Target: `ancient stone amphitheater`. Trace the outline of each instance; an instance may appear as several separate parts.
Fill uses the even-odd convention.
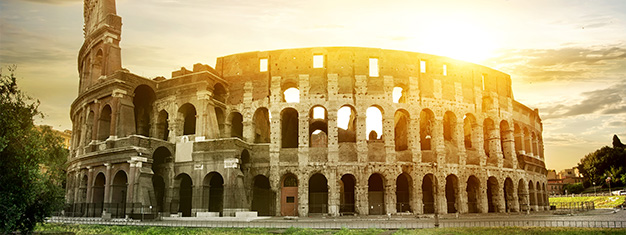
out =
[[[405,213],[423,214],[511,212],[546,210],[548,205],[542,138],[542,125],[538,112],[515,101],[509,75],[483,66],[428,54],[370,48],[335,47],[292,49],[243,53],[218,58],[215,67],[199,64],[173,72],[171,78],[143,78],[122,68],[120,54],[121,17],[116,14],[114,0],[85,1],[85,40],[78,57],[80,77],[79,94],[71,107],[73,126],[72,149],[69,161],[66,214],[76,216],[232,216],[253,211],[261,215],[284,216],[308,216],[322,214],[337,216],[349,214],[370,215]]]

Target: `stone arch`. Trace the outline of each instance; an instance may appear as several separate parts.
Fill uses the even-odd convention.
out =
[[[185,103],[178,109],[179,117],[182,117],[183,123],[182,127],[183,127],[182,131],[182,135],[194,135],[196,132],[196,115],[197,115],[195,107],[191,104],[189,103]]]
[[[480,192],[480,182],[478,178],[473,175],[472,175],[468,177],[466,190],[468,207],[468,213],[480,213],[481,209],[480,204],[481,206],[480,199],[481,201]]]
[[[383,131],[383,110],[380,106],[374,105],[367,108],[366,113],[366,139],[371,141],[372,140],[377,140],[382,139]]]
[[[154,191],[154,197],[157,202],[153,203],[156,207],[155,209],[160,212],[165,212],[166,208],[165,207],[166,203],[165,201],[166,195],[167,181],[169,184],[169,180],[170,171],[167,166],[174,161],[172,154],[168,148],[161,146],[156,149],[152,155],[152,172],[154,172],[154,175],[152,175],[152,187]]]
[[[300,95],[300,89],[299,89],[297,81],[289,79],[284,81],[281,85],[281,89],[282,99],[283,102],[292,103],[299,103]]]
[[[231,124],[231,137],[237,137],[240,139],[244,139],[243,136],[243,117],[241,113],[237,112],[232,112],[229,119]]]
[[[321,147],[326,148],[328,144],[328,117],[326,109],[323,106],[317,105],[311,108],[309,112],[309,147]]]
[[[217,172],[213,171],[204,176],[203,183],[203,208],[208,209],[209,212],[219,212],[221,216],[223,211],[224,197],[224,180],[222,176]]]
[[[512,132],[509,124],[506,120],[502,120],[500,123],[500,145],[503,156],[503,166],[507,168],[512,168],[513,166],[513,158],[512,154],[514,153],[514,137],[512,136]]]
[[[227,93],[226,89],[224,87],[221,83],[216,83],[213,88],[213,99],[220,102],[225,104],[226,103]]]
[[[349,213],[353,214],[356,212],[355,209],[356,199],[355,201],[356,177],[351,174],[344,174],[341,178],[339,185],[340,185],[340,213],[342,214]]]
[[[496,153],[496,148],[498,140],[498,136],[495,132],[495,125],[492,119],[488,118],[486,118],[483,123],[483,130],[484,142],[483,146],[485,154],[487,158],[487,163],[492,165],[496,163],[497,161],[495,151]]]
[[[193,183],[191,178],[187,173],[182,173],[175,177],[175,184],[177,187],[177,193],[178,193],[176,198],[172,200],[172,204],[178,205],[177,211],[182,213],[182,216],[187,217],[191,216],[192,205],[193,193]]]
[[[151,121],[153,105],[156,97],[152,88],[146,85],[140,85],[135,88],[133,99],[135,122],[135,133],[138,135],[142,135],[150,138],[150,132],[152,121]]]
[[[455,114],[451,111],[447,111],[444,115],[443,120],[443,132],[444,142],[446,154],[446,163],[450,163],[457,164],[459,163],[458,150],[458,145],[457,122],[457,118]]]
[[[156,134],[159,139],[162,139],[167,141],[169,138],[169,115],[167,111],[165,110],[161,110],[158,115],[157,120],[157,134]]]
[[[400,85],[396,85],[393,89],[392,98],[393,103],[407,103],[408,91],[408,87],[404,84],[398,84]]]
[[[103,208],[105,188],[106,181],[106,177],[104,173],[100,172],[95,177],[92,189],[93,192],[92,201],[95,205],[94,205],[97,209],[99,206],[100,210],[100,212]]]
[[[102,109],[100,113],[100,116],[98,120],[98,140],[104,141],[105,140],[109,137],[111,133],[112,115],[112,110],[111,106],[107,104]]]
[[[509,177],[507,177],[504,182],[503,192],[504,192],[505,207],[505,211],[508,212],[512,211],[514,212],[518,210],[518,206],[515,206],[514,193],[514,187],[512,179]]]
[[[369,176],[368,183],[368,195],[369,215],[381,215],[385,214],[385,183],[384,178],[380,173],[375,173]]]
[[[412,212],[411,204],[413,192],[412,187],[412,180],[410,175],[404,172],[397,177],[396,182],[396,212]]]
[[[123,170],[119,170],[115,175],[112,182],[111,187],[111,203],[113,204],[110,211],[114,217],[123,217],[126,212],[126,199],[128,192],[128,180],[126,172]]]
[[[263,107],[257,109],[253,117],[254,131],[254,143],[271,143],[270,134],[270,123],[269,112],[267,108]]]
[[[528,211],[529,209],[529,201],[528,201],[524,199],[528,199],[528,193],[526,187],[525,189],[526,185],[523,179],[520,179],[518,183],[518,187],[517,191],[518,197],[518,202],[520,209],[520,211]]]
[[[498,180],[493,176],[492,176],[488,178],[487,183],[487,195],[488,211],[489,213],[494,212],[498,212],[499,200],[499,191]]]
[[[446,197],[447,213],[455,213],[459,211],[458,205],[460,192],[459,191],[459,185],[458,178],[455,174],[451,174],[446,177],[445,193]]]
[[[320,173],[316,173],[309,178],[308,192],[309,196],[308,205],[309,203],[309,213],[328,213],[328,183],[326,177]]]
[[[85,121],[85,132],[84,143],[83,143],[85,146],[89,144],[94,138],[93,133],[93,129],[95,121],[95,112],[92,110],[90,110]]]
[[[343,105],[338,111],[337,119],[338,131],[338,141],[340,144],[344,142],[356,142],[356,134],[357,114],[354,107],[347,105]]]
[[[281,113],[281,148],[297,148],[299,140],[299,119],[298,112],[293,108],[285,108]]]
[[[436,209],[435,202],[436,202],[435,195],[436,179],[434,175],[432,174],[428,174],[423,177],[422,184],[422,191],[423,209],[423,213],[426,214],[430,214],[435,213]]]
[[[253,194],[251,206],[251,211],[257,211],[259,216],[269,216],[273,215],[273,206],[275,202],[275,195],[270,186],[270,181],[266,176],[262,175],[256,175],[253,180]]]
[[[410,136],[409,128],[409,122],[410,118],[409,113],[405,110],[401,109],[397,110],[394,116],[394,133],[395,151],[403,151],[408,149],[409,143],[408,137]]]
[[[297,176],[292,173],[287,173],[282,177],[281,188],[281,212],[282,216],[298,216],[298,211],[298,180]]]
[[[528,186],[528,190],[529,200],[530,210],[536,211],[535,210],[537,209],[535,209],[537,205],[536,198],[536,192],[532,180],[529,180]]]

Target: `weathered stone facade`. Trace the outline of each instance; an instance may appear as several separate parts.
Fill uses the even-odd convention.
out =
[[[486,67],[435,55],[369,48],[334,47],[293,49],[243,53],[218,58],[215,68],[201,64],[194,65],[192,70],[183,69],[172,72],[172,78],[147,79],[122,69],[120,53],[121,18],[115,14],[115,0],[85,1],[85,42],[79,53],[80,94],[70,108],[73,125],[72,148],[68,170],[67,200],[77,216],[100,216],[102,210],[118,215],[139,215],[157,211],[167,214],[181,212],[183,216],[199,216],[215,211],[227,217],[238,211],[258,211],[260,215],[295,215],[304,216],[321,213],[336,216],[345,214],[444,213],[480,213],[547,209],[546,172],[544,163],[541,120],[537,112],[513,100],[510,75]]]

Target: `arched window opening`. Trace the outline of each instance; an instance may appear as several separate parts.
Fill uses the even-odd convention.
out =
[[[170,151],[165,147],[158,147],[154,152],[152,156],[153,157],[152,170],[154,174],[152,178],[154,192],[156,203],[156,209],[160,212],[165,212],[165,199],[166,187],[165,182],[169,182],[169,168],[167,167],[168,163],[173,162],[172,156]]]
[[[116,173],[111,186],[111,192],[112,194],[111,203],[118,206],[113,206],[110,210],[113,217],[121,217],[123,218],[126,212],[126,196],[128,192],[127,189],[127,175],[122,169]]]
[[[190,176],[184,173],[179,175],[174,179],[177,183],[178,189],[178,212],[182,212],[182,216],[187,217],[191,216],[192,202],[193,195],[192,185],[192,181]]]
[[[204,208],[208,209],[209,212],[218,212],[222,214],[223,205],[224,197],[224,182],[223,178],[219,173],[215,172],[211,172],[204,177],[203,184],[203,195]]]
[[[338,143],[347,142],[356,142],[356,112],[352,107],[348,106],[342,106],[338,111],[337,119],[338,131]]]
[[[488,211],[489,213],[498,212],[497,197],[498,199],[498,188],[499,190],[497,179],[494,177],[489,177],[487,183],[487,191]]]
[[[524,149],[526,154],[528,155],[532,155],[531,146],[531,137],[529,132],[527,128],[524,128],[523,132],[524,134]]]
[[[508,176],[505,180],[503,189],[505,202],[504,201],[505,207],[505,212],[509,212],[514,211],[515,213],[518,209],[513,206],[514,204],[514,190],[513,181]]]
[[[384,197],[385,199],[384,185],[384,181],[382,175],[375,173],[370,176],[368,180],[368,185],[369,215],[381,215],[385,214],[385,204]]]
[[[483,128],[484,132],[484,151],[487,157],[488,158],[493,157],[492,149],[493,150],[494,150],[495,144],[494,144],[498,139],[496,135],[495,136],[495,131],[494,122],[490,119],[488,118],[484,120]]]
[[[326,109],[320,106],[317,106],[312,108],[309,114],[309,138],[310,136],[309,143],[309,147],[327,147],[327,141],[328,129],[327,116]]]
[[[341,177],[340,186],[340,214],[344,214],[348,213],[353,214],[355,213],[355,192],[356,180],[354,176],[350,174],[346,174]]]
[[[255,111],[255,113],[253,119],[254,126],[255,130],[255,137],[254,142],[257,143],[270,143],[270,120],[269,113],[267,108],[260,108]]]
[[[243,139],[243,115],[238,112],[235,112],[231,113],[231,137],[237,137],[241,139]]]
[[[159,112],[157,123],[157,137],[159,138],[167,141],[169,138],[169,114],[164,110],[163,110]]]
[[[328,187],[327,180],[325,176],[319,173],[312,176],[309,180],[309,213],[328,213]]]
[[[281,114],[281,138],[282,148],[297,148],[299,139],[298,137],[299,129],[299,124],[298,113],[295,109],[291,108],[286,108],[288,109],[283,110]]]
[[[215,85],[213,91],[213,99],[222,103],[226,103],[226,98],[227,94],[226,90],[222,84],[218,83],[216,84]]]
[[[454,175],[448,175],[446,178],[446,186],[445,190],[447,210],[448,213],[455,213],[458,211],[458,207],[457,202],[459,193],[458,182],[458,178]]]
[[[464,145],[466,149],[467,150],[474,149],[472,143],[472,138],[473,128],[475,124],[475,118],[470,114],[466,114],[463,119],[464,119]]]
[[[95,121],[95,112],[90,110],[87,118],[85,123],[86,127],[84,140],[85,142],[83,143],[85,146],[89,144],[94,138],[93,133],[93,128]]]
[[[396,209],[398,213],[405,212],[412,212],[411,203],[410,204],[411,199],[412,191],[411,183],[412,181],[410,176],[406,173],[402,173],[397,177],[396,182]]]
[[[295,88],[296,87],[292,87],[287,89],[283,92],[283,97],[285,102],[290,103],[299,103],[300,97],[300,93],[299,89]]]
[[[395,151],[403,151],[408,149],[408,136],[410,136],[409,131],[409,117],[408,113],[404,110],[399,110],[395,112],[394,121],[395,126],[394,129]]]
[[[519,155],[522,150],[523,152],[523,141],[522,132],[518,124],[514,124],[514,134],[515,148],[515,152]]]
[[[468,213],[478,213],[480,212],[479,208],[480,194],[480,181],[473,175],[468,178],[466,190],[468,207]]]
[[[382,112],[380,108],[375,106],[370,106],[366,111],[366,132],[367,134],[366,139],[369,140],[378,140],[382,139],[383,129],[383,121]]]
[[[179,116],[182,116],[183,120],[183,131],[182,135],[194,135],[196,132],[196,110],[194,106],[192,104],[186,103],[179,108],[178,113],[179,111]]]
[[[105,185],[106,179],[105,175],[101,172],[95,178],[92,190],[93,192],[92,201],[95,205],[93,206],[96,208],[95,211],[99,212],[103,209]]]
[[[259,216],[269,216],[273,215],[273,211],[275,202],[275,194],[271,189],[269,180],[266,176],[262,175],[256,175],[253,180],[253,194],[251,206],[251,211],[257,211]]]
[[[406,103],[407,97],[406,93],[407,94],[408,93],[406,88],[400,87],[394,87],[392,93],[392,99],[394,103]]]
[[[434,116],[433,112],[427,109],[425,109],[420,112],[420,136],[421,150],[432,150],[431,141],[432,137],[432,133],[434,122]]]
[[[149,86],[145,85],[139,85],[135,90],[133,99],[134,109],[136,134],[141,135],[148,137],[150,136],[151,122],[153,104],[155,99],[155,94],[153,90]]]
[[[422,195],[423,205],[423,213],[426,214],[430,214],[435,213],[435,201],[434,188],[435,186],[434,177],[432,174],[428,174],[424,176],[422,183],[422,189],[423,197]]]
[[[98,121],[98,140],[104,141],[105,140],[110,136],[111,124],[112,114],[112,110],[110,105],[105,105],[100,114],[100,117]]]

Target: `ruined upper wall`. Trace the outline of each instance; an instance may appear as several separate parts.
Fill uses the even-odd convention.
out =
[[[420,53],[372,48],[342,47],[325,47],[323,48],[305,48],[243,53],[217,58],[216,70],[231,86],[230,104],[242,103],[242,94],[232,93],[233,90],[243,89],[244,82],[251,81],[254,87],[253,100],[262,99],[269,96],[271,76],[279,76],[281,80],[281,87],[297,87],[298,75],[303,74],[309,75],[311,87],[310,94],[327,94],[327,74],[337,74],[339,78],[338,90],[340,94],[348,94],[353,93],[354,89],[355,76],[363,75],[369,78],[381,78],[368,80],[367,94],[377,95],[383,92],[383,77],[389,76],[393,77],[394,86],[402,87],[406,89],[411,79],[418,80],[420,97],[433,98],[440,91],[443,99],[454,100],[455,93],[462,92],[465,103],[476,103],[474,89],[484,90],[487,94],[494,92],[501,98],[512,98],[511,80],[509,75],[487,67],[445,57]],[[378,59],[378,76],[370,76],[370,59]],[[323,67],[314,69],[314,59],[316,55],[323,55]],[[260,71],[261,61],[267,59],[267,71]],[[425,72],[420,71],[425,64]]]

